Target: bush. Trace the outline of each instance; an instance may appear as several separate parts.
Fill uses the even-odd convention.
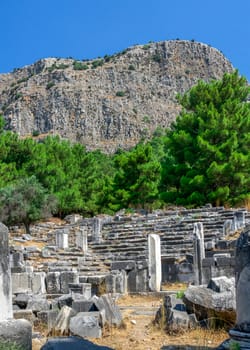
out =
[[[55,82],[51,81],[47,83],[46,88],[47,89],[49,89],[55,85]]]
[[[39,135],[39,131],[37,130],[33,130],[32,135],[34,137],[40,136]]]
[[[78,61],[74,61],[73,64],[73,69],[76,70],[85,70],[89,68],[87,64],[84,63],[83,65],[83,63]]]
[[[125,92],[123,91],[117,91],[116,96],[119,97],[124,97],[125,96]]]
[[[150,116],[146,115],[143,117],[143,122],[148,123],[150,122]]]
[[[103,65],[104,64],[104,60],[102,59],[98,59],[100,60],[96,60],[92,62],[92,69],[94,69],[98,67]]]
[[[147,44],[143,46],[143,50],[148,50],[150,48],[150,44]]]
[[[159,63],[161,62],[161,56],[158,54],[156,54],[152,56],[152,60]]]
[[[135,70],[135,66],[131,64],[130,64],[128,68],[129,70],[134,71]]]

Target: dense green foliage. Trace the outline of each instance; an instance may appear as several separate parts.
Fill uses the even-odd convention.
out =
[[[33,175],[31,178],[22,178],[14,183],[0,189],[0,220],[6,224],[23,223],[26,229],[26,232],[29,233],[29,227],[31,223],[39,219],[48,217],[52,215],[56,208],[56,198],[52,195],[47,194],[46,191]]]
[[[246,81],[235,72],[231,74],[225,74],[222,80],[206,83],[201,81],[187,93],[178,97],[183,109],[176,121],[169,130],[156,129],[151,140],[141,142],[129,151],[118,151],[114,156],[106,155],[99,151],[87,152],[83,145],[70,143],[57,137],[48,137],[38,142],[31,138],[20,139],[15,133],[4,131],[3,121],[0,117],[0,219],[7,223],[23,222],[27,227],[31,222],[47,215],[55,210],[55,202],[57,202],[56,214],[62,217],[75,211],[89,217],[101,213],[111,213],[122,208],[143,208],[150,209],[170,204],[177,204],[197,206],[210,202],[214,204],[241,204],[250,197],[250,103],[245,102],[250,91]]]
[[[160,179],[160,164],[153,152],[153,147],[149,144],[138,144],[135,148],[128,152],[122,152],[115,157],[114,160],[116,168],[116,172],[113,185],[113,192],[117,206],[127,208],[131,206],[138,208],[148,206],[158,197],[158,186]]]
[[[201,81],[186,94],[178,99],[184,108],[171,129],[167,134],[168,138],[167,146],[175,161],[167,168],[166,177],[174,190],[166,193],[165,199],[171,200],[176,197],[176,204],[189,204],[198,205],[210,202],[217,205],[227,203],[236,203],[250,195],[250,104],[245,102],[249,92],[246,80],[238,75],[237,71],[232,74],[225,74],[222,80],[214,81],[209,84]]]

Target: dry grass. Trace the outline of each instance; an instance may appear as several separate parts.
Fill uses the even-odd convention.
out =
[[[201,329],[201,328],[170,335],[168,334],[153,323],[154,317],[153,315],[149,315],[137,313],[138,310],[156,310],[162,303],[162,298],[149,295],[129,295],[119,298],[116,303],[121,307],[123,318],[123,322],[122,326],[118,328],[114,327],[105,327],[103,330],[103,335],[101,339],[88,339],[99,345],[107,346],[116,350],[125,350],[129,349],[138,350],[159,350],[165,346],[170,345],[188,345],[201,348],[206,347],[212,348],[217,346],[225,340],[229,335],[223,330],[211,330]],[[39,350],[46,339],[45,337],[41,340],[37,339],[33,341],[33,350]],[[169,288],[178,289],[184,289],[185,285],[181,284],[174,284]],[[44,329],[40,329],[43,333],[45,335]]]

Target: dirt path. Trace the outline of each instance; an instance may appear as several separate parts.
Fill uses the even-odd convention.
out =
[[[92,340],[94,342],[100,345],[105,345],[117,350],[125,350],[129,349],[138,350],[159,350],[165,346],[170,345],[191,345],[201,347],[215,347],[228,337],[227,333],[223,331],[205,331],[200,329],[191,331],[176,335],[168,335],[162,330],[155,326],[153,322],[156,311],[162,302],[161,298],[144,297],[134,296],[128,296],[130,297],[121,298],[118,302],[123,314],[124,320],[124,327],[121,329],[112,329],[106,330],[102,339]]]

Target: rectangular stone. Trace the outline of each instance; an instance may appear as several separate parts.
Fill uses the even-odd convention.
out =
[[[24,272],[22,273],[14,273],[11,275],[12,281],[12,291],[14,294],[21,293],[28,293],[32,292],[32,274],[31,274]]]
[[[93,301],[89,300],[76,300],[72,302],[72,306],[73,310],[74,310],[78,313],[79,312],[83,312],[96,311],[96,307],[94,306]]]
[[[32,292],[35,294],[45,294],[46,292],[46,284],[45,286],[46,273],[44,272],[35,272],[33,273],[32,284]]]
[[[56,319],[59,313],[59,310],[44,310],[46,311],[41,311],[37,313],[37,317],[40,321],[43,324],[47,325],[48,329],[52,329],[54,327]]]
[[[82,294],[86,299],[90,299],[91,297],[91,284],[89,283],[69,283],[69,289],[71,292],[78,293]]]
[[[125,261],[115,261],[111,263],[111,270],[131,270],[135,269],[135,261],[133,260],[129,260]]]

